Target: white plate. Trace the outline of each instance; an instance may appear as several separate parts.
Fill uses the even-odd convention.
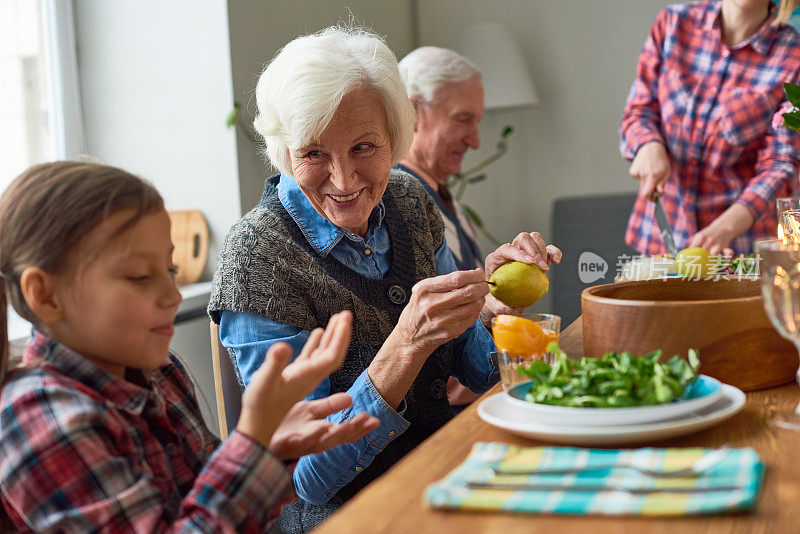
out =
[[[478,414],[481,419],[494,426],[521,436],[555,443],[588,446],[596,446],[626,444],[658,440],[693,433],[710,427],[732,416],[742,409],[745,402],[745,395],[740,389],[723,383],[721,397],[713,404],[682,417],[656,423],[607,426],[560,426],[547,424],[533,419],[515,404],[510,402],[504,393],[498,393],[481,401],[478,407]]]
[[[669,419],[674,419],[714,404],[722,395],[722,384],[714,378],[701,374],[696,381],[686,390],[685,397],[670,403],[635,407],[605,408],[556,406],[525,401],[524,396],[530,386],[530,382],[517,385],[506,392],[509,402],[514,404],[527,413],[530,419],[551,425],[570,425],[593,426],[625,425],[643,423],[652,423]]]

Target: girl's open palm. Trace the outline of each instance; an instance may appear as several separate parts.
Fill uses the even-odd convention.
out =
[[[340,444],[354,441],[359,439],[379,426],[380,420],[365,413],[360,413],[348,420],[338,424],[325,420],[327,416],[352,406],[352,399],[347,393],[337,393],[322,399],[298,402],[289,411],[274,433],[269,446],[270,451],[277,457],[283,459],[295,459],[307,454],[322,452]]]
[[[295,457],[296,451],[318,452],[326,444],[334,445],[355,439],[377,426],[375,419],[361,414],[341,425],[336,425],[320,420],[331,413],[347,407],[351,402],[348,396],[345,402],[340,395],[321,400],[299,403],[317,385],[340,366],[344,360],[350,340],[352,316],[347,310],[332,316],[326,329],[314,329],[297,359],[290,364],[292,350],[287,343],[275,343],[269,350],[261,367],[254,374],[242,397],[242,408],[237,429],[260,443],[282,457]],[[275,435],[285,417],[287,426]]]

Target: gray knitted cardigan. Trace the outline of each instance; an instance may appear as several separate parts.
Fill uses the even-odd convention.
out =
[[[331,393],[347,390],[367,367],[397,322],[416,282],[436,274],[435,253],[443,241],[443,227],[440,216],[432,200],[417,180],[400,171],[393,170],[383,199],[386,209],[384,221],[389,233],[392,253],[390,270],[382,280],[370,279],[351,270],[329,255],[324,258],[317,254],[279,200],[277,193],[278,176],[267,179],[261,202],[237,223],[228,234],[221,252],[208,309],[213,320],[218,323],[220,312],[224,310],[252,313],[307,330],[326,325],[331,315],[345,308],[354,312],[353,336],[344,365],[331,375]],[[403,416],[412,425],[394,440],[351,482],[343,486],[327,504],[319,506],[301,500],[285,508],[279,525],[287,532],[303,532],[312,528],[365,485],[383,472],[452,417],[452,411],[447,401],[445,384],[452,371],[453,355],[451,342],[436,350],[428,359],[405,397],[407,408]]]

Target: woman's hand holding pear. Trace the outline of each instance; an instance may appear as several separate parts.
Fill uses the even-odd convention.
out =
[[[556,246],[547,244],[539,232],[522,232],[510,243],[506,243],[487,256],[485,263],[487,277],[491,280],[492,275],[501,267],[512,262],[519,262],[537,267],[542,272],[547,272],[551,263],[557,264],[561,261],[562,253]],[[488,327],[492,317],[502,314],[518,315],[524,312],[526,306],[517,307],[503,302],[493,295],[489,295],[481,312],[481,320]],[[494,294],[501,294],[494,290]]]
[[[641,146],[635,156],[629,169],[629,174],[639,182],[639,195],[654,202],[656,191],[659,195],[664,193],[664,185],[670,176],[671,164],[666,148],[662,142],[652,141]]]

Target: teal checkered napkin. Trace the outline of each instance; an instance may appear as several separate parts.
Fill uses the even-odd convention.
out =
[[[639,515],[686,515],[715,513],[753,509],[755,505],[763,476],[764,466],[753,448],[731,449],[719,463],[698,475],[658,478],[621,466],[630,464],[656,471],[672,471],[690,466],[698,459],[715,449],[695,448],[652,448],[605,450],[564,447],[518,447],[505,444],[478,442],[467,459],[444,479],[426,488],[425,500],[434,508],[568,514]],[[528,474],[496,475],[492,469],[501,469],[505,472],[596,467],[605,468],[557,474]],[[469,488],[470,482],[491,487]]]

